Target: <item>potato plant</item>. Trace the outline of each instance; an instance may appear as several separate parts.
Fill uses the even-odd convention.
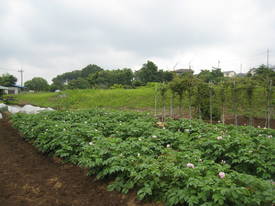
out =
[[[163,124],[158,124],[154,118],[146,114],[131,112],[114,111],[98,109],[78,111],[62,111],[44,112],[36,115],[18,114],[12,116],[12,123],[22,134],[24,138],[32,143],[43,153],[60,157],[67,161],[89,169],[89,175],[94,175],[99,179],[106,179],[111,180],[108,189],[127,193],[131,190],[137,191],[137,198],[143,200],[160,201],[167,205],[202,205],[206,206],[217,205],[265,205],[269,206],[274,204],[275,190],[275,167],[274,162],[275,140],[275,130],[219,124],[213,125],[196,120],[168,120]]]

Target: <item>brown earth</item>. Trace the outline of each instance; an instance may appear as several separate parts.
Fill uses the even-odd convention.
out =
[[[259,127],[264,128],[266,125],[266,120],[263,118],[253,118],[253,122],[252,122],[254,127]],[[249,125],[249,118],[244,116],[239,116],[238,119],[238,125],[243,125],[241,126]],[[234,124],[234,118],[232,117],[227,117],[225,123],[228,124]],[[272,119],[270,122],[270,128],[275,129],[275,119]]]
[[[86,176],[86,171],[76,166],[66,164],[58,159],[48,157],[40,153],[30,144],[24,141],[17,132],[6,120],[1,120],[0,123],[0,206],[121,206],[156,205],[154,204],[144,204],[135,200],[135,196],[133,193],[129,195],[123,195],[116,192],[107,192],[106,187],[107,183],[95,180],[95,178]]]

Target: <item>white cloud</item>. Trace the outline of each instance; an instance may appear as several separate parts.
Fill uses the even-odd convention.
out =
[[[212,0],[207,1],[199,0],[150,0],[128,1],[124,0],[94,1],[80,0],[76,1],[70,0],[47,1],[27,0],[2,0],[0,6],[0,67],[17,71],[19,67],[23,66],[27,80],[35,76],[41,76],[49,80],[58,74],[76,69],[79,69],[91,63],[110,69],[125,67],[137,69],[149,59],[155,61],[160,69],[171,69],[178,62],[177,68],[186,68],[190,64],[197,73],[202,69],[211,69],[220,60],[224,70],[233,70],[238,71],[242,63],[244,72],[250,68],[266,62],[265,53],[266,49],[270,47],[270,63],[275,64],[275,2],[271,0],[244,0],[240,1]],[[5,71],[0,69],[0,74]]]

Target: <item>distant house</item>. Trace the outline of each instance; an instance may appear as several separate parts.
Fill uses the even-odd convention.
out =
[[[236,76],[236,72],[234,71],[226,71],[224,72],[223,73],[224,77],[235,77]]]
[[[6,87],[0,85],[0,94],[5,94],[6,92],[6,91],[10,88]]]
[[[0,89],[4,90],[4,94],[18,94],[25,88],[17,85],[15,85],[11,87],[6,87],[0,86]]]
[[[193,75],[194,71],[191,69],[177,69],[179,70],[175,70],[174,72],[179,75],[181,75],[187,73],[192,73]]]

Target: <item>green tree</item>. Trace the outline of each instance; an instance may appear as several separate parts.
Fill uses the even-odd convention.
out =
[[[219,89],[218,93],[219,92],[218,96],[219,95],[221,106],[221,114],[222,114],[221,118],[223,125],[225,122],[225,107],[226,97],[226,93],[228,86],[229,86],[227,81],[224,81],[220,82],[218,89]]]
[[[150,82],[157,82],[158,80],[158,67],[151,61],[147,61],[147,63],[143,64],[142,68],[138,71],[135,73],[136,79],[141,81],[145,83]]]
[[[189,107],[189,118],[192,119],[192,98],[194,91],[195,86],[196,84],[196,80],[192,74],[188,74],[190,75],[186,75],[183,77],[183,81],[182,81],[184,85],[184,89],[185,87],[187,92],[188,97]]]
[[[160,82],[167,82],[172,81],[173,77],[173,73],[169,71],[167,71],[159,70],[157,74],[157,81]]]
[[[73,80],[69,81],[68,86],[69,89],[86,89],[90,88],[90,84],[89,81],[84,78],[78,77],[80,78],[78,78],[75,80]]]
[[[162,110],[162,121],[166,120],[165,119],[165,107],[166,97],[168,89],[168,87],[165,83],[161,83],[158,88],[158,92],[159,92],[161,98]]]
[[[183,97],[184,93],[186,90],[186,86],[184,82],[183,78],[176,76],[178,77],[175,77],[173,81],[169,83],[170,88],[175,95],[176,93],[179,97],[179,110],[181,116],[183,112]]]
[[[197,77],[205,82],[210,83],[208,82],[217,83],[224,79],[223,74],[221,71],[221,69],[213,69],[212,71],[206,70],[201,70],[201,71],[197,76]]]
[[[34,77],[33,79],[25,82],[25,87],[30,90],[39,91],[48,91],[49,89],[49,85],[47,81],[47,80],[44,79],[40,77]]]
[[[91,73],[95,73],[103,70],[102,68],[94,64],[90,64],[88,65],[84,68],[81,70],[81,75],[83,78],[87,78]]]
[[[249,125],[253,126],[253,97],[255,88],[257,83],[250,78],[245,78],[242,83],[244,84],[242,86],[245,91],[246,101],[247,99],[248,105],[248,109],[249,121]]]
[[[3,86],[7,87],[14,86],[16,84],[17,80],[17,78],[12,75],[7,73],[8,74],[2,74],[4,75],[0,76],[0,85]]]

